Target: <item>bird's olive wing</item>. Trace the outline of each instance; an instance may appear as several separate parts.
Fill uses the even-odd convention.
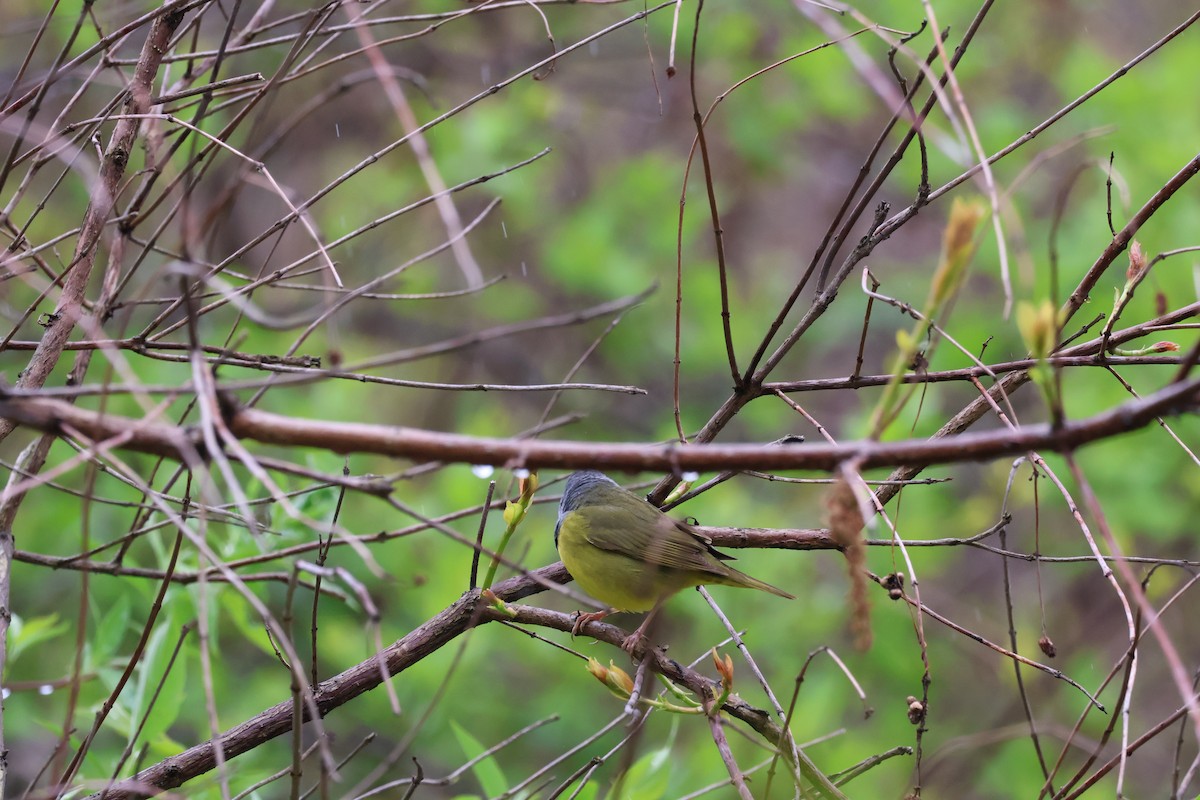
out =
[[[717,560],[723,556],[711,548],[708,539],[683,523],[677,522],[638,497],[638,505],[628,504],[620,506],[593,505],[588,507],[586,515],[588,519],[587,540],[598,548],[618,553],[641,562],[674,569],[725,574],[728,570]]]

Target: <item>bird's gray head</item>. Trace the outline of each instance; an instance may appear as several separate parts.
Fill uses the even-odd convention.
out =
[[[589,490],[598,485],[606,485],[617,486],[616,482],[597,470],[582,470],[571,474],[568,478],[560,503],[558,519],[555,530],[555,541],[557,545],[559,529],[565,515],[581,507]]]
[[[560,503],[560,518],[567,513],[575,510],[581,506],[588,491],[598,485],[604,485],[617,486],[616,482],[597,470],[584,470],[575,472],[569,476]]]

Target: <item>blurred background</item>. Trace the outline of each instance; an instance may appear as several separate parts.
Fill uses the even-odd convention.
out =
[[[214,81],[211,54],[224,47],[215,79],[245,81],[164,102],[133,151],[88,298],[109,266],[121,282],[109,317],[74,338],[116,341],[93,361],[79,406],[144,417],[134,386],[179,387],[191,380],[188,316],[176,301],[186,279],[202,311],[194,326],[222,383],[263,409],[306,419],[401,425],[503,438],[549,425],[543,437],[649,443],[677,439],[672,397],[679,264],[679,415],[686,434],[699,431],[731,394],[713,230],[700,155],[691,160],[694,91],[705,132],[725,251],[733,348],[743,370],[819,247],[893,112],[889,46],[926,24],[922,3],[878,0],[839,14],[819,4],[707,2],[692,53],[697,7],[604,3],[191,3],[154,84],[157,98]],[[1012,519],[987,545],[1029,557],[1007,559],[983,548],[909,547],[924,603],[975,634],[1054,666],[1107,704],[1071,733],[1088,700],[1064,682],[1025,668],[1019,690],[1012,661],[925,617],[930,701],[918,779],[913,755],[887,759],[844,787],[850,797],[904,797],[919,780],[925,797],[1036,798],[1046,780],[1024,707],[1028,704],[1049,766],[1070,741],[1056,788],[1095,750],[1102,765],[1118,753],[1122,727],[1102,746],[1122,681],[1101,685],[1128,648],[1128,619],[1059,491],[1006,460],[930,467],[886,509],[904,540],[964,539]],[[46,469],[64,468],[29,493],[16,518],[4,700],[9,792],[38,795],[63,771],[138,644],[175,539],[169,520],[145,499],[149,489],[179,509],[186,484],[175,464],[137,454],[80,463],[71,444],[56,442]],[[10,0],[0,6],[0,150],[8,155],[0,193],[5,251],[0,368],[15,383],[58,297],[53,278],[67,268],[99,160],[92,132],[106,142],[145,38],[147,1],[64,7]],[[412,797],[497,797],[617,717],[623,708],[572,656],[496,624],[469,632],[392,680],[402,714],[375,689],[325,720],[339,757],[375,733],[326,793],[350,797],[414,771],[441,777],[528,725],[553,718],[445,785],[420,786]],[[408,633],[466,591],[472,551],[367,493],[341,493],[316,475],[386,475],[396,498],[427,517],[479,506],[493,478],[499,499],[516,493],[510,473],[250,445],[257,456],[289,460],[312,474],[273,473],[274,487],[238,467],[257,534],[226,477],[197,483],[188,517],[227,564],[276,577],[250,584],[276,617],[286,616],[289,572],[332,522],[366,541],[382,577],[352,547],[333,547],[328,562],[353,574],[379,609],[384,644]],[[1200,47],[1192,27],[993,167],[1014,301],[1064,300],[1119,228],[1198,152]],[[784,705],[798,684],[793,733],[827,774],[917,740],[905,698],[922,695],[923,657],[909,609],[872,590],[871,649],[852,647],[846,561],[838,552],[741,551],[738,567],[799,597],[713,589]],[[172,584],[132,678],[97,735],[73,784],[92,788],[200,742],[223,730],[288,697],[289,679],[255,610],[226,583]],[[1037,1],[990,6],[954,74],[984,152],[996,153],[1084,94],[1188,18],[1179,3]],[[1084,511],[1096,538],[1108,526],[1154,605],[1172,604],[1159,620],[1191,680],[1200,660],[1196,631],[1197,419],[1185,416],[1086,447],[1076,457],[1105,514]],[[922,309],[938,259],[951,196],[987,198],[977,179],[924,207],[855,268],[831,305],[768,376],[778,382],[889,373],[907,316],[876,301],[855,370],[868,302],[859,282],[865,265],[888,296]],[[655,712],[632,742],[607,758],[578,797],[683,798],[729,779],[703,719]],[[825,526],[827,484],[772,481],[739,475],[672,512],[707,525],[793,529]],[[1005,317],[1000,248],[988,221],[961,291],[937,321],[968,351],[993,364],[1027,356],[1015,316]],[[1175,365],[1062,370],[1061,390],[1068,419],[1096,414],[1170,382]],[[1193,796],[1172,793],[1197,754],[1192,725],[1182,720],[1134,752],[1121,779],[1126,796]],[[318,660],[321,679],[369,658],[376,648],[362,601],[345,588],[320,602]],[[1196,257],[1186,253],[1157,262],[1115,327],[1128,327],[1196,303]],[[1125,724],[1132,741],[1183,704],[1157,640],[1143,642]],[[687,591],[669,603],[656,635],[682,663],[701,657],[727,634],[700,598]],[[867,438],[879,387],[791,394],[837,441]],[[924,384],[882,438],[928,437],[979,393],[968,381]],[[775,396],[749,402],[717,440],[766,443],[792,433],[820,442],[821,432]],[[936,190],[976,161],[959,112],[936,108],[925,127],[929,184]],[[1189,183],[1136,233],[1149,256],[1196,245],[1198,186]],[[553,562],[556,485],[545,486],[505,553],[530,570]],[[832,260],[836,268],[867,232],[879,202],[897,214],[916,200],[922,164],[914,142]],[[236,758],[228,773],[235,794],[290,763],[285,736]],[[590,758],[608,753],[629,731],[618,725],[515,796],[544,797]],[[1063,332],[1066,337],[1109,310],[1128,261],[1122,255]],[[980,12],[979,3],[939,0],[931,5],[952,51]],[[445,206],[430,201],[432,170],[448,188],[504,172],[448,195],[470,235],[402,268],[452,236]],[[636,386],[645,392],[472,390],[476,383],[512,387],[566,382]],[[934,42],[928,24],[894,59],[910,86]],[[296,648],[309,659],[312,591],[292,597]],[[1050,419],[1035,385],[1011,397],[1022,424]],[[943,340],[927,353],[930,372],[970,366],[972,359]],[[262,357],[313,358],[290,372],[220,357],[221,348]],[[877,545],[866,556],[873,573],[910,572],[896,548]],[[629,667],[620,651],[546,630],[556,643]],[[761,739],[729,734],[743,769],[770,758]],[[163,420],[196,423],[190,391],[169,397]],[[0,446],[6,471],[36,434],[20,428]],[[797,685],[806,657],[832,647],[866,693],[865,703],[832,659],[819,655]],[[752,705],[769,704],[739,660],[737,690]],[[1082,507],[1085,493],[1060,457],[1043,454]],[[1125,347],[1171,339],[1187,353],[1194,330],[1158,331]],[[393,146],[412,126],[456,111],[421,134],[425,146]],[[187,796],[221,796],[212,774],[185,785]],[[209,565],[185,542],[177,570],[192,574]],[[810,282],[782,326],[789,332],[815,296]],[[908,127],[900,123],[868,170],[874,176]],[[509,84],[507,79],[591,36],[596,38]],[[477,511],[448,523],[469,538],[480,524]],[[541,593],[525,602],[574,611],[571,601]],[[644,493],[660,475],[613,475]],[[68,352],[46,385],[61,388],[75,354]],[[339,290],[313,240],[325,244],[345,287]],[[305,225],[276,223],[309,198]],[[491,513],[484,541],[494,547],[505,524]],[[1118,791],[1114,769],[1088,795]],[[92,572],[79,563],[147,569]],[[276,500],[290,491],[301,521]],[[891,536],[880,522],[864,532],[872,540]],[[825,46],[738,84],[768,65]],[[770,797],[792,796],[780,774]],[[409,797],[403,784],[373,796]],[[976,429],[1003,427],[991,414]]]

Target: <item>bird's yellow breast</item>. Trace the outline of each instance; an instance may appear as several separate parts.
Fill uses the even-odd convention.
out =
[[[559,528],[557,545],[562,561],[575,581],[588,595],[618,610],[639,612],[649,610],[662,599],[676,592],[705,582],[705,576],[700,573],[666,568],[644,562],[618,552],[601,548],[589,541],[587,522],[579,513],[573,512],[565,515]]]

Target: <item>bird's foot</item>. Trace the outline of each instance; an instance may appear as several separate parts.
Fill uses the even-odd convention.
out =
[[[591,622],[603,619],[613,612],[610,610],[605,610],[596,612],[576,612],[574,622],[571,631],[572,637],[580,635],[584,626]]]
[[[621,644],[621,649],[628,653],[632,657],[638,646],[647,638],[640,627],[624,639]]]

